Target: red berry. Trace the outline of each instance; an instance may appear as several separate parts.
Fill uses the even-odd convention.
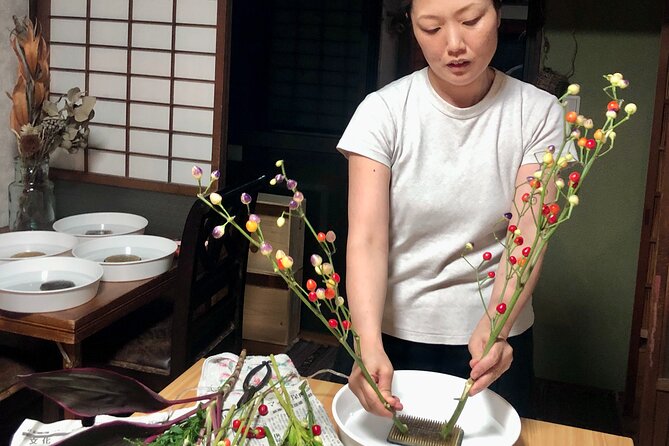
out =
[[[542,207],[542,214],[544,215],[548,215],[550,213],[550,209],[549,206],[544,204]]]
[[[607,105],[607,110],[611,110],[617,112],[620,110],[620,107],[618,102],[614,100],[611,100]]]
[[[259,426],[255,428],[255,438],[260,439],[262,439],[266,437],[266,432],[264,427],[260,426]]]
[[[535,189],[541,186],[541,182],[537,179],[531,179],[529,183],[532,188]]]
[[[509,258],[509,262],[513,265],[515,265],[517,262],[517,260],[515,256],[510,256]]]
[[[575,183],[578,183],[580,180],[580,173],[578,172],[572,172],[569,176],[569,180]]]
[[[560,211],[560,206],[556,203],[551,203],[549,207],[549,214],[551,214],[558,215]]]
[[[324,242],[326,240],[326,236],[325,233],[321,232],[320,231],[317,235],[317,238],[319,242]]]
[[[596,142],[594,139],[588,139],[586,142],[585,147],[590,150],[594,149],[595,148],[597,143]]]
[[[484,252],[483,255],[483,259],[484,261],[488,261],[491,260],[492,256],[493,255],[489,252]]]
[[[312,432],[314,436],[317,436],[321,434],[321,426],[317,424],[314,424],[312,427]]]
[[[328,299],[332,299],[335,297],[336,293],[334,289],[330,288],[326,288],[325,291],[325,297]]]
[[[503,314],[506,312],[507,306],[506,304],[502,302],[503,303],[498,304],[496,308],[496,310],[499,314]]]
[[[344,330],[348,330],[350,327],[350,321],[346,320],[342,321],[342,327]]]
[[[531,250],[532,249],[528,246],[529,247],[524,247],[522,251],[522,255],[525,257],[529,257]]]
[[[530,194],[528,193],[524,193],[526,194],[523,194],[521,198],[523,202],[528,202],[530,199]]]
[[[268,407],[266,404],[262,404],[258,407],[258,411],[261,416],[264,416],[268,414]]]
[[[514,243],[517,245],[522,245],[524,242],[524,240],[522,236],[519,236],[514,239]]]
[[[232,426],[234,430],[238,430],[241,425],[241,421],[238,419],[234,419],[232,423]]]
[[[553,215],[555,214],[550,214],[547,218],[549,224],[555,224],[557,221],[557,216]]]
[[[329,318],[328,323],[331,328],[337,328],[338,324],[337,320],[335,319],[330,319]]]
[[[332,274],[332,279],[337,283],[339,283],[341,279],[339,274],[335,272],[335,273]]]
[[[310,302],[314,302],[318,299],[317,295],[314,291],[310,291],[308,295],[308,298]]]
[[[495,277],[495,272],[491,272],[493,271],[487,273],[487,274],[490,279],[496,278]]]
[[[253,429],[249,427],[250,428],[245,428],[246,430],[246,434],[247,438],[255,438],[255,429]]]
[[[317,283],[312,279],[308,279],[306,283],[306,288],[310,291],[314,291],[317,287]]]
[[[517,226],[513,225],[511,225],[508,227],[508,231],[513,233],[514,232],[517,230]]]

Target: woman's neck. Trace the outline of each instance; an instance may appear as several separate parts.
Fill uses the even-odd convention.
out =
[[[485,71],[477,80],[466,86],[455,86],[447,84],[437,77],[432,70],[428,66],[428,78],[432,86],[439,96],[447,102],[456,107],[461,108],[471,107],[481,101],[486,95],[491,87],[495,77],[495,71],[489,66]]]

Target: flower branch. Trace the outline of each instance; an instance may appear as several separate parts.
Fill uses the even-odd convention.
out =
[[[631,102],[622,108],[626,116],[620,117],[621,106],[625,102],[618,97],[618,90],[626,89],[629,84],[620,73],[604,75],[609,84],[602,89],[611,100],[606,107],[604,124],[589,135],[595,126],[593,120],[571,111],[565,113],[565,132],[562,144],[557,152],[554,146],[548,146],[539,163],[540,169],[522,185],[517,185],[516,190],[529,185],[530,191],[521,195],[521,208],[514,203],[516,224],[509,224],[504,242],[503,260],[506,270],[502,291],[496,299],[496,314],[491,317],[485,304],[484,308],[491,322],[490,333],[480,358],[485,357],[497,341],[546,247],[549,240],[560,226],[571,218],[573,210],[580,202],[578,194],[586,177],[590,172],[596,160],[608,153],[614,146],[617,128],[628,120],[637,110],[637,106]],[[474,379],[468,378],[453,415],[442,427],[442,435],[445,439],[452,431],[467,401]],[[524,216],[530,211],[535,230],[531,245],[523,246],[525,240],[518,226]],[[479,270],[483,263],[491,260],[491,253],[486,252],[480,265],[475,268],[479,291],[486,280],[479,280]],[[579,94],[580,88],[579,84],[571,84],[565,94],[559,101],[565,107],[564,96]],[[557,187],[557,195],[554,201],[548,203],[546,184]],[[576,167],[569,174],[567,184],[559,175],[573,163]],[[568,149],[574,143],[578,149],[579,157],[576,161]],[[511,212],[504,216],[509,223],[514,217]],[[511,296],[505,300],[510,285],[513,289]],[[515,252],[520,249],[520,256]],[[473,248],[470,243],[467,248]]]
[[[251,212],[243,229],[221,202],[220,194],[211,191],[219,176],[218,172],[212,172],[209,183],[204,190],[201,182],[202,170],[196,166],[192,169],[193,176],[197,179],[199,188],[198,198],[203,201],[225,219],[225,223],[213,229],[212,234],[215,238],[221,237],[227,225],[240,232],[268,259],[274,271],[298,297],[302,302],[324,325],[353,359],[385,408],[393,414],[393,421],[400,431],[407,432],[407,426],[398,419],[395,412],[382,394],[376,382],[370,374],[360,356],[360,339],[350,321],[350,312],[339,289],[341,277],[335,270],[333,256],[336,251],[335,245],[336,235],[333,231],[321,232],[314,228],[304,212],[301,204],[305,197],[298,187],[297,181],[288,177],[283,161],[279,160],[275,163],[281,172],[270,180],[271,186],[283,184],[293,194],[287,208],[276,220],[276,225],[282,227],[286,222],[286,217],[301,219],[317,242],[325,258],[318,254],[311,255],[310,262],[318,279],[307,279],[304,286],[295,280],[292,257],[281,250],[274,250],[271,244],[263,237],[261,217]],[[251,196],[243,193],[240,198],[250,211]],[[349,335],[353,338],[354,348],[347,342]]]

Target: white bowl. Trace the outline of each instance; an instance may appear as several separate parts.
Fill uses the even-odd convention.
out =
[[[72,248],[77,245],[78,239],[72,235],[50,231],[18,231],[0,234],[0,264],[12,261],[23,260],[30,258],[64,255],[69,255]]]
[[[56,221],[53,225],[53,229],[58,232],[62,232],[76,236],[80,241],[91,240],[115,236],[133,234],[143,234],[145,229],[148,224],[148,220],[141,216],[133,214],[110,212],[100,212],[75,215],[63,218]]]
[[[101,280],[111,282],[119,282],[146,279],[164,273],[171,267],[177,247],[176,242],[170,239],[156,236],[144,235],[124,235],[126,236],[107,237],[81,243],[72,250],[72,256],[98,262],[105,272]],[[115,256],[139,257],[139,260],[131,260],[109,259]]]
[[[0,265],[0,309],[13,312],[32,313],[58,311],[78,306],[91,300],[96,294],[103,271],[99,264],[87,260],[68,257],[44,257],[15,262],[10,262]],[[56,281],[70,282],[70,286],[66,288],[49,290],[43,290],[44,284],[48,283],[52,284]]]
[[[461,395],[465,380],[454,376],[424,371],[400,370],[394,372],[393,385],[393,394],[399,396],[404,406],[403,414],[435,420],[444,421],[450,417],[457,403],[455,399]],[[512,406],[497,394],[489,390],[485,390],[475,396],[469,398],[457,424],[464,429],[463,446],[511,446],[516,442],[520,434],[520,418]],[[386,438],[392,426],[392,420],[370,414],[363,409],[355,396],[347,385],[338,391],[333,400],[332,412],[340,434],[340,438],[345,446],[367,446],[388,445]]]

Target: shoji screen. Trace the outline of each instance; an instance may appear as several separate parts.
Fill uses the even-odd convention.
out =
[[[76,86],[97,98],[88,149],[73,155],[59,152],[52,159],[56,177],[160,191],[190,193],[193,182],[190,171],[193,164],[201,165],[206,174],[225,165],[225,137],[227,117],[227,67],[230,0],[38,0],[37,14],[50,44],[51,92],[54,99]]]

